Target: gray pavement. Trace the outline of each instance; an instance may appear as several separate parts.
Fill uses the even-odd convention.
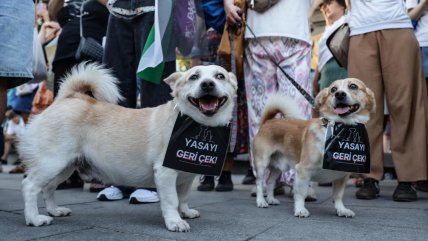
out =
[[[64,240],[95,241],[124,240],[128,241],[137,240],[309,240],[356,240],[360,241],[367,240],[407,240],[411,241],[428,240],[428,193],[418,192],[419,201],[408,203],[393,202],[391,197],[396,183],[392,181],[381,182],[381,197],[375,200],[357,200],[354,196],[356,189],[350,182],[346,190],[345,205],[356,213],[355,218],[341,218],[336,216],[331,197],[331,187],[315,187],[319,199],[306,205],[311,214],[310,218],[297,218],[293,216],[293,200],[285,195],[277,196],[282,204],[264,209],[256,208],[255,199],[250,196],[251,186],[240,185],[243,175],[234,175],[235,190],[227,193],[211,192],[204,193],[196,191],[197,179],[190,198],[190,206],[199,210],[202,217],[188,221],[191,226],[191,233],[175,233],[167,231],[164,225],[159,204],[130,205],[127,200],[111,202],[100,202],[96,200],[96,194],[80,189],[60,190],[56,192],[56,198],[59,204],[71,208],[73,212],[69,217],[55,218],[53,225],[41,227],[26,227],[23,214],[23,202],[20,189],[22,174],[0,173],[0,240],[13,241],[45,240],[50,241]],[[40,208],[45,204],[39,202]],[[42,207],[41,213],[46,213]]]

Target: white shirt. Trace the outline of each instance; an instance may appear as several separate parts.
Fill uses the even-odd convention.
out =
[[[412,28],[411,22],[407,12],[407,10],[403,0],[351,0],[351,6],[349,24],[351,31],[350,35],[352,36],[385,29],[408,28]]]
[[[247,10],[247,24],[253,31],[256,37],[269,37],[273,36],[280,37],[287,37],[302,40],[310,44],[312,43],[308,18],[308,12],[313,0],[278,0],[280,1],[262,14],[250,9]],[[254,38],[254,37],[247,28],[245,34],[245,38]]]
[[[419,43],[421,47],[427,47],[428,45],[428,9],[426,8],[422,14],[420,18],[417,23],[415,34]],[[418,4],[418,0],[406,0],[406,5],[408,9],[415,8]]]
[[[345,22],[345,16],[342,16],[342,17],[335,21],[332,25],[328,26],[326,26],[322,36],[321,37],[318,42],[318,70],[321,71],[321,70],[324,66],[333,56],[329,49],[328,50],[327,44],[326,42],[329,36]]]
[[[6,134],[9,135],[13,135],[18,136],[22,134],[25,129],[25,125],[23,120],[21,117],[20,120],[18,124],[17,124],[12,120],[8,120],[6,126]]]

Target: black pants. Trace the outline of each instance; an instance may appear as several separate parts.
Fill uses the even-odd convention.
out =
[[[137,81],[141,81],[137,79],[136,73],[144,45],[154,21],[154,12],[149,12],[129,20],[120,18],[110,15],[108,24],[106,44],[103,61],[107,67],[111,68],[119,81],[119,89],[125,98],[119,105],[135,109],[137,105]],[[155,107],[168,101],[172,98],[170,94],[171,90],[169,86],[163,81],[159,84],[154,84],[142,80],[140,92],[141,96],[141,107]],[[175,61],[165,62],[165,69],[162,77],[165,78],[175,71]]]

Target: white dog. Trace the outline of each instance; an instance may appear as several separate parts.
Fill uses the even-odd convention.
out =
[[[50,224],[54,218],[38,214],[37,197],[41,191],[45,200],[47,212],[54,217],[70,215],[71,210],[64,207],[58,207],[54,200],[54,192],[58,184],[67,179],[74,170],[78,170],[84,180],[98,179],[108,183],[129,186],[156,186],[159,195],[163,217],[168,230],[184,232],[190,231],[190,225],[181,218],[196,218],[200,215],[198,211],[188,207],[188,195],[195,175],[163,167],[162,163],[177,115],[186,114],[199,123],[209,126],[220,126],[228,124],[232,117],[232,113],[237,87],[236,77],[219,66],[198,66],[187,71],[174,73],[164,81],[172,87],[172,101],[154,108],[130,109],[114,105],[122,98],[116,86],[116,80],[109,71],[95,64],[81,64],[66,77],[53,104],[42,113],[34,117],[20,141],[18,148],[28,167],[28,174],[21,184],[25,205],[25,217],[27,225],[41,226]]]
[[[333,182],[333,195],[334,203],[338,216],[354,217],[354,212],[343,205],[342,199],[349,173],[322,169],[322,160],[324,149],[326,128],[325,121],[340,122],[348,124],[365,123],[369,120],[369,115],[375,111],[375,101],[373,92],[365,86],[362,81],[350,78],[333,82],[330,86],[321,91],[316,97],[315,106],[320,112],[324,119],[303,120],[301,113],[292,99],[281,96],[275,96],[269,99],[261,118],[261,127],[255,138],[253,147],[254,161],[256,172],[257,196],[257,207],[266,207],[270,204],[275,205],[280,203],[273,195],[275,180],[282,171],[287,170],[291,167],[295,167],[296,173],[294,188],[294,215],[300,217],[309,217],[309,211],[305,208],[304,201],[307,195],[310,180],[321,182]],[[263,196],[263,177],[266,169],[270,170],[267,191],[267,200]],[[274,118],[278,113],[282,114],[286,118]]]

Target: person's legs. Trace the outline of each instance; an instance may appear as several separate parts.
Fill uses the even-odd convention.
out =
[[[0,77],[0,123],[3,123],[4,120],[7,107],[7,79],[3,77]],[[0,128],[1,132],[0,133],[2,139],[3,137],[4,142],[5,142],[3,134],[4,134],[2,128]],[[0,172],[2,172],[2,163],[0,163]],[[1,153],[3,156],[4,151],[3,149]]]
[[[383,139],[384,97],[383,83],[377,39],[375,33],[368,33],[362,35],[352,36],[350,40],[349,55],[348,74],[350,78],[357,78],[363,81],[374,93],[376,101],[376,113],[372,115],[370,120],[366,125],[370,142],[371,156],[371,169],[369,174],[365,176],[364,184],[356,193],[357,198],[364,199],[372,199],[377,197],[379,193],[378,183],[383,177]]]
[[[267,49],[272,49],[276,46],[279,46],[278,52],[275,56],[281,58],[277,60],[279,64],[286,72],[291,77],[304,89],[309,93],[311,93],[310,86],[310,77],[311,45],[303,41],[290,38],[280,38],[280,43]],[[307,120],[311,117],[311,105],[284,74],[279,68],[276,71],[278,82],[277,91],[281,94],[288,96],[297,102],[299,108]]]
[[[411,29],[393,29],[379,31],[377,35],[381,52],[382,71],[383,75],[386,95],[390,113],[391,131],[391,146],[392,156],[399,184],[392,198],[396,201],[412,201],[417,199],[416,193],[411,187],[411,183],[413,182],[427,179],[427,148],[426,125],[428,108],[426,84],[423,74],[419,45]]]
[[[53,63],[54,81],[53,85],[54,89],[53,91],[54,95],[54,98],[58,93],[58,91],[65,75],[77,64],[78,64],[78,61],[73,58],[67,58],[69,59],[65,59],[57,61]]]
[[[260,45],[254,39],[248,39],[245,51],[244,67],[245,81],[245,85],[247,97],[249,132],[250,147],[252,144],[255,136],[259,128],[259,121],[266,102],[269,96],[277,91],[277,84],[276,67],[270,60]],[[259,42],[264,45],[268,49],[276,49],[274,48],[270,48],[272,44],[268,38],[260,38]],[[251,154],[251,147],[250,149],[250,156]]]
[[[103,62],[107,67],[112,69],[113,73],[118,80],[118,87],[124,99],[119,105],[130,108],[136,108],[136,96],[137,92],[136,83],[136,72],[135,61],[136,51],[134,48],[134,41],[135,37],[133,31],[133,20],[127,20],[118,18],[112,15],[110,15],[107,29],[105,51],[104,50]]]

